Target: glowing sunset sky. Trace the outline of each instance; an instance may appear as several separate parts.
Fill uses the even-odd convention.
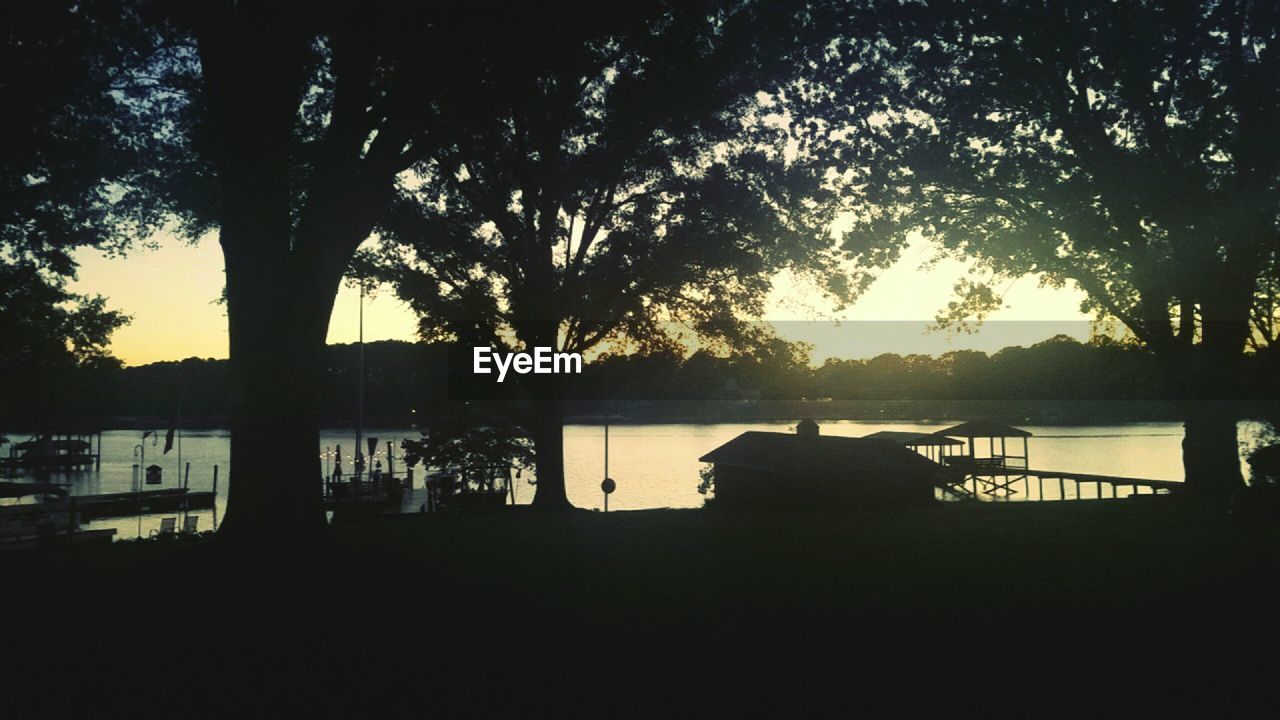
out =
[[[1079,311],[1081,292],[1040,288],[1034,278],[1021,279],[1006,293],[1006,308],[992,314],[987,326],[972,336],[925,332],[923,328],[951,298],[953,284],[966,274],[966,265],[948,260],[926,270],[920,267],[929,257],[929,248],[917,243],[852,307],[837,315],[846,322],[837,327],[830,325],[831,307],[810,290],[781,281],[772,296],[767,320],[775,321],[782,336],[814,343],[813,359],[818,362],[828,356],[869,357],[882,352],[937,353],[966,348],[992,351],[1011,344],[1030,344],[1059,333],[1087,338],[1089,317]],[[161,237],[159,250],[136,250],[123,258],[109,258],[94,250],[81,250],[79,278],[72,287],[80,293],[101,293],[109,298],[109,305],[134,317],[131,324],[114,334],[112,351],[128,365],[192,357],[227,358],[227,331],[223,307],[215,303],[223,287],[221,248],[213,237],[194,246]],[[415,322],[411,312],[386,290],[365,304],[365,340],[414,340]],[[353,342],[357,337],[358,294],[344,286],[338,297],[329,330],[329,343]]]

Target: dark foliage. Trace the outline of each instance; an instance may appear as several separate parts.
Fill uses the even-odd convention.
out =
[[[417,439],[407,439],[402,443],[406,461],[411,467],[420,463],[426,468],[473,470],[492,467],[515,468],[523,471],[532,469],[535,461],[534,449],[526,431],[504,419],[481,421],[471,416],[438,420]]]
[[[798,126],[807,141],[825,148],[858,208],[845,247],[866,266],[892,261],[914,232],[932,240],[945,252],[977,260],[980,273],[956,287],[960,296],[944,314],[951,322],[981,317],[1000,303],[999,283],[1035,273],[1051,286],[1076,285],[1087,293],[1087,309],[1122,322],[1159,359],[1172,391],[1183,400],[1187,427],[1183,459],[1192,488],[1221,496],[1240,485],[1234,416],[1216,401],[1237,393],[1244,350],[1274,345],[1277,335],[1280,139],[1273,127],[1280,104],[1280,12],[1274,2],[1034,2],[972,0],[921,4],[869,3],[849,6],[850,30],[816,71],[810,112],[824,120],[822,125]]]
[[[830,359],[813,368],[802,355],[720,357],[705,351],[683,358],[675,354],[607,355],[586,363],[568,399],[585,409],[617,402],[667,403],[684,401],[731,402],[820,400],[853,401],[1161,401],[1174,399],[1150,352],[1140,347],[1107,343],[1081,343],[1068,338],[1056,338],[1028,347],[1010,347],[993,354],[961,350],[937,356],[886,354],[863,360]],[[426,426],[438,418],[465,417],[483,424],[524,417],[529,399],[517,384],[499,384],[470,372],[468,347],[380,341],[366,345],[366,417],[375,424]],[[66,368],[55,375],[59,387],[77,387],[65,400],[65,416],[82,420],[126,422],[129,417],[171,418],[179,415],[189,424],[223,425],[230,410],[228,361],[192,359],[127,368]],[[349,426],[355,414],[357,347],[337,344],[326,349],[322,383],[314,389],[321,400],[323,422],[333,427]],[[1280,389],[1264,358],[1247,356],[1240,394],[1232,398],[1266,407],[1280,402]],[[8,428],[27,427],[27,415],[18,412],[0,420]]]
[[[821,172],[788,149],[785,112],[776,95],[826,33],[801,2],[640,1],[622,5],[568,4],[554,15],[535,5],[509,6],[486,22],[494,41],[482,57],[435,80],[438,103],[424,114],[434,141],[413,183],[406,183],[378,227],[385,246],[360,266],[385,280],[420,314],[423,337],[584,353],[608,340],[650,351],[679,343],[664,330],[674,327],[744,350],[757,341],[744,318],[758,316],[775,273],[783,268],[812,276],[820,285],[838,274],[829,227],[836,204]],[[540,464],[537,504],[564,506],[560,416],[567,387],[544,377],[529,378]]]

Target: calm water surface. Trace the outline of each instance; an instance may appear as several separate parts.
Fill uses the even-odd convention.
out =
[[[610,499],[610,510],[699,507],[705,498],[697,493],[699,456],[747,430],[791,432],[793,425],[784,423],[676,425],[672,424],[610,426],[609,473],[617,482],[617,489]],[[1174,422],[1097,426],[1022,426],[1034,434],[1029,445],[1031,468],[1181,481],[1181,425]],[[165,478],[162,487],[177,487],[181,467],[190,464],[189,486],[194,490],[213,490],[213,467],[219,468],[217,509],[200,513],[200,530],[211,529],[224,516],[229,469],[229,433],[224,430],[184,432],[180,466],[177,449],[162,455],[163,439],[156,445],[146,442],[146,464],[160,464]],[[604,473],[604,427],[596,425],[570,425],[565,428],[566,482],[569,499],[580,508],[602,507],[599,485]],[[107,431],[102,436],[103,459],[101,471],[76,473],[53,480],[72,483],[72,493],[86,494],[130,491],[133,483],[134,447],[140,440],[135,431]],[[832,421],[821,423],[822,434],[855,437],[882,430],[934,432],[954,424],[941,422],[924,424]],[[350,473],[354,444],[354,432],[323,431],[321,447],[342,448],[345,469]],[[418,435],[410,429],[374,429],[367,434],[380,438],[379,458],[386,465],[387,440],[396,442],[396,468],[403,468],[398,449],[400,439]],[[120,539],[136,537],[140,531],[137,517],[90,522],[89,527],[116,527]],[[535,489],[525,478],[516,482],[517,503],[530,503]],[[142,535],[159,526],[159,515],[141,518]],[[1046,483],[1046,497],[1052,498],[1057,492]],[[1252,429],[1242,426],[1240,435],[1247,438]]]

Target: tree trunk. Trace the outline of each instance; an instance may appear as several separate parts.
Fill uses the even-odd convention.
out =
[[[231,475],[226,519],[221,529],[224,536],[286,546],[324,534],[326,527],[323,514],[319,438],[319,399],[325,391],[321,384],[324,334],[332,304],[332,293],[328,303],[303,290],[301,281],[290,282],[288,269],[278,274],[262,272],[254,262],[227,252],[228,302],[232,377],[235,393],[231,425]]]
[[[1226,498],[1242,487],[1236,413],[1215,403],[1188,409],[1184,427],[1184,438],[1182,444],[1185,477],[1189,490],[1195,495],[1205,499]]]
[[[219,537],[246,541],[259,549],[295,544],[324,532],[320,471],[317,401],[324,335],[340,275],[328,279],[295,251],[290,154],[297,107],[305,73],[308,38],[284,7],[265,2],[202,7],[196,30],[204,80],[211,155],[216,165],[220,204],[220,239],[225,259],[230,363],[235,394],[231,422],[231,467],[227,514]],[[321,290],[330,285],[327,299]]]
[[[1184,407],[1183,463],[1188,492],[1212,502],[1229,496],[1243,486],[1237,434],[1238,409],[1242,356],[1249,330],[1248,319],[1252,299],[1251,284],[1246,280],[1223,281],[1217,293],[1202,305],[1201,345],[1178,352],[1177,378]]]
[[[1238,384],[1238,373],[1231,368],[1239,366],[1230,362],[1218,362],[1201,346],[1168,349],[1163,356],[1168,382],[1180,406],[1184,427],[1182,454],[1185,481],[1189,493],[1209,500],[1227,496],[1243,485],[1239,464],[1239,450],[1237,436],[1238,409],[1234,397]]]
[[[533,410],[532,427],[536,458],[536,470],[537,484],[532,506],[544,510],[564,510],[572,507],[567,498],[565,483],[563,429],[564,409],[563,400],[558,393],[535,393]]]

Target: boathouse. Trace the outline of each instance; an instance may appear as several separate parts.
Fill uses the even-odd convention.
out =
[[[864,436],[864,439],[882,440],[896,443],[916,452],[937,463],[944,463],[944,459],[963,452],[964,444],[961,440],[931,433],[925,433],[902,431],[881,431]]]
[[[935,487],[945,469],[898,443],[884,440],[820,435],[816,423],[805,421],[797,427],[797,433],[746,432],[702,456],[699,460],[713,465],[715,484],[715,505],[725,507],[840,509],[928,504],[935,500]]]

